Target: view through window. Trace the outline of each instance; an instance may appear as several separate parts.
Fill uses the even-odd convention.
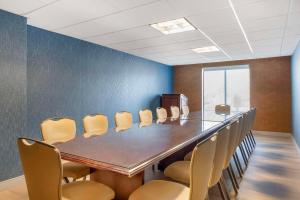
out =
[[[215,110],[215,106],[219,104],[227,104],[231,106],[231,111],[237,111],[246,109],[250,107],[250,73],[248,65],[237,65],[239,66],[218,67],[214,67],[204,68],[202,74],[203,78],[202,91],[203,96],[202,98],[203,106],[204,110]]]

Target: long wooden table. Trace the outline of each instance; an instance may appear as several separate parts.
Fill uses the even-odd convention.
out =
[[[176,153],[191,144],[202,140],[208,137],[227,124],[233,119],[242,114],[241,112],[237,112],[226,115],[217,115],[212,111],[202,112],[191,112],[188,116],[181,116],[180,119],[167,119],[163,122],[158,124],[154,123],[153,125],[147,127],[139,128],[137,124],[133,124],[132,128],[122,132],[116,132],[111,128],[106,134],[99,136],[93,136],[89,138],[78,136],[74,139],[65,143],[55,145],[60,151],[63,159],[83,164],[92,168],[92,172],[91,179],[106,184],[114,189],[116,193],[116,199],[120,200],[127,199],[130,193],[143,184],[144,170],[148,167]]]

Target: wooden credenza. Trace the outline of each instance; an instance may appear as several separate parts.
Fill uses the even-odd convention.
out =
[[[163,94],[162,96],[161,103],[161,107],[165,108],[167,110],[168,116],[172,116],[171,115],[170,107],[173,106],[178,106],[180,109],[180,113],[182,110],[182,106],[187,105],[188,105],[188,98],[183,94]]]

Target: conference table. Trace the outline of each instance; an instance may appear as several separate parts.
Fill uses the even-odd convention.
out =
[[[67,142],[54,145],[61,151],[62,159],[86,165],[91,168],[91,180],[103,183],[113,188],[116,193],[116,200],[126,200],[132,192],[143,184],[144,180],[144,175],[145,169],[158,162],[162,162],[188,146],[201,141],[209,137],[223,127],[242,114],[243,112],[238,111],[225,114],[218,114],[213,111],[199,111],[192,112],[187,116],[181,116],[177,119],[168,118],[164,120],[158,121],[147,127],[139,127],[139,124],[133,124],[130,129],[120,132],[116,132],[114,128],[109,129],[105,134],[97,136],[86,137],[82,136],[78,136]]]

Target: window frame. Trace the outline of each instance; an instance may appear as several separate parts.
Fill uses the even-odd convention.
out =
[[[202,70],[202,98],[201,96],[202,104],[202,111],[204,108],[204,94],[205,90],[204,89],[205,87],[204,82],[205,80],[204,75],[205,71],[217,71],[224,70],[224,103],[227,104],[227,70],[231,70],[248,69],[249,71],[249,97],[251,97],[251,74],[250,65],[248,64],[242,64],[238,65],[229,65],[225,66],[207,67],[203,67]],[[251,107],[251,103],[250,100],[252,99],[249,99],[249,104]]]

